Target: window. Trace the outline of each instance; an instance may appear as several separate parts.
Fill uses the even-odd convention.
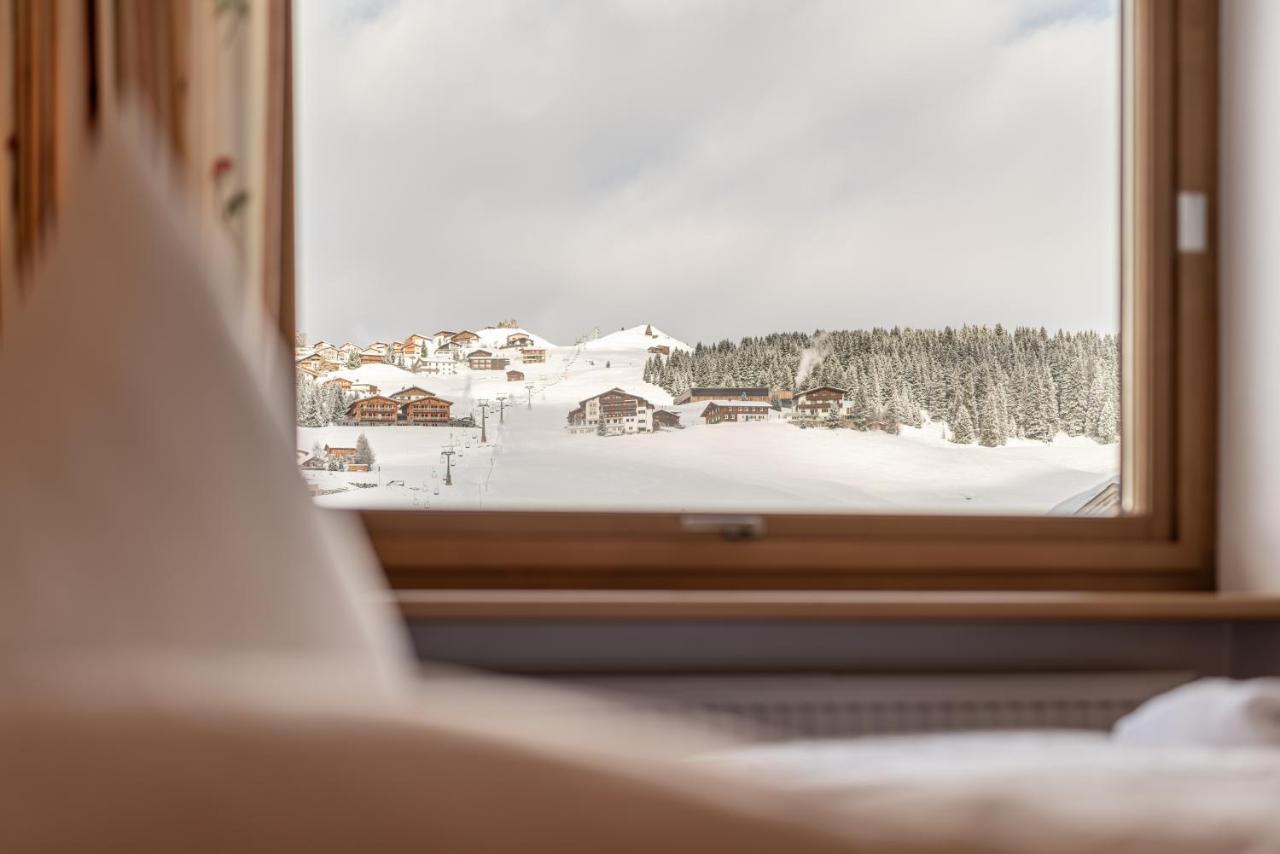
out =
[[[1211,542],[1213,254],[1174,251],[1176,193],[1203,194],[1213,212],[1215,3],[888,3],[508,5],[437,3],[299,9],[300,328],[343,345],[349,391],[299,372],[299,448],[364,445],[367,475],[303,467],[324,506],[361,509],[394,581],[408,585],[522,586],[1199,588],[1206,583]],[[360,399],[419,385],[449,400],[446,423],[420,424],[401,407],[375,438],[363,436]],[[315,340],[299,334],[296,359],[311,358]],[[527,381],[512,391],[505,372],[516,362]]]

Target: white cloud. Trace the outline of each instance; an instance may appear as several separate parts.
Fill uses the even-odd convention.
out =
[[[379,3],[300,3],[299,132],[302,327],[327,339],[405,334],[409,328],[475,325],[511,315],[553,339],[649,320],[685,338],[708,340],[784,329],[994,323],[1111,329],[1116,325],[1117,34],[1106,3],[1010,0],[829,0],[591,0],[389,0]]]

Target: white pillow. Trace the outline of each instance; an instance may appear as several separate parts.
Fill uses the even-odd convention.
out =
[[[1204,745],[1222,747],[1280,747],[1280,678],[1265,678],[1242,680],[1213,678],[1197,680],[1154,697],[1117,722],[1112,735],[1118,741],[1129,744],[1171,746]]]
[[[0,477],[0,533],[5,571],[0,572],[0,669],[13,671],[40,658],[144,654],[297,656],[364,677],[397,670],[408,658],[391,616],[375,611],[376,567],[361,533],[337,529],[342,519],[321,517],[295,470],[287,354],[252,318],[234,278],[220,274],[198,245],[198,233],[158,167],[143,164],[140,152],[155,152],[123,124],[109,126],[70,184],[72,194],[57,223],[56,240],[27,301],[10,324],[0,354],[0,440],[6,450]]]

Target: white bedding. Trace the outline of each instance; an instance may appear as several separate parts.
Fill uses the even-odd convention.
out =
[[[1044,732],[994,732],[802,742],[749,747],[707,757],[701,761],[828,801],[859,828],[859,836],[882,839],[886,850],[983,850],[997,852],[1165,852],[1280,851],[1280,748],[1221,749],[1200,746],[1158,747],[1116,743],[1105,733],[1048,731]]]

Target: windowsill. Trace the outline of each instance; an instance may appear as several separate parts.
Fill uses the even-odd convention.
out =
[[[649,620],[678,619],[744,620],[759,619],[812,620],[854,619],[863,620],[1280,620],[1280,596],[1228,593],[1123,593],[808,591],[581,591],[399,590],[392,595],[405,618],[425,620],[475,619],[514,620],[558,619],[581,620],[639,619]]]

